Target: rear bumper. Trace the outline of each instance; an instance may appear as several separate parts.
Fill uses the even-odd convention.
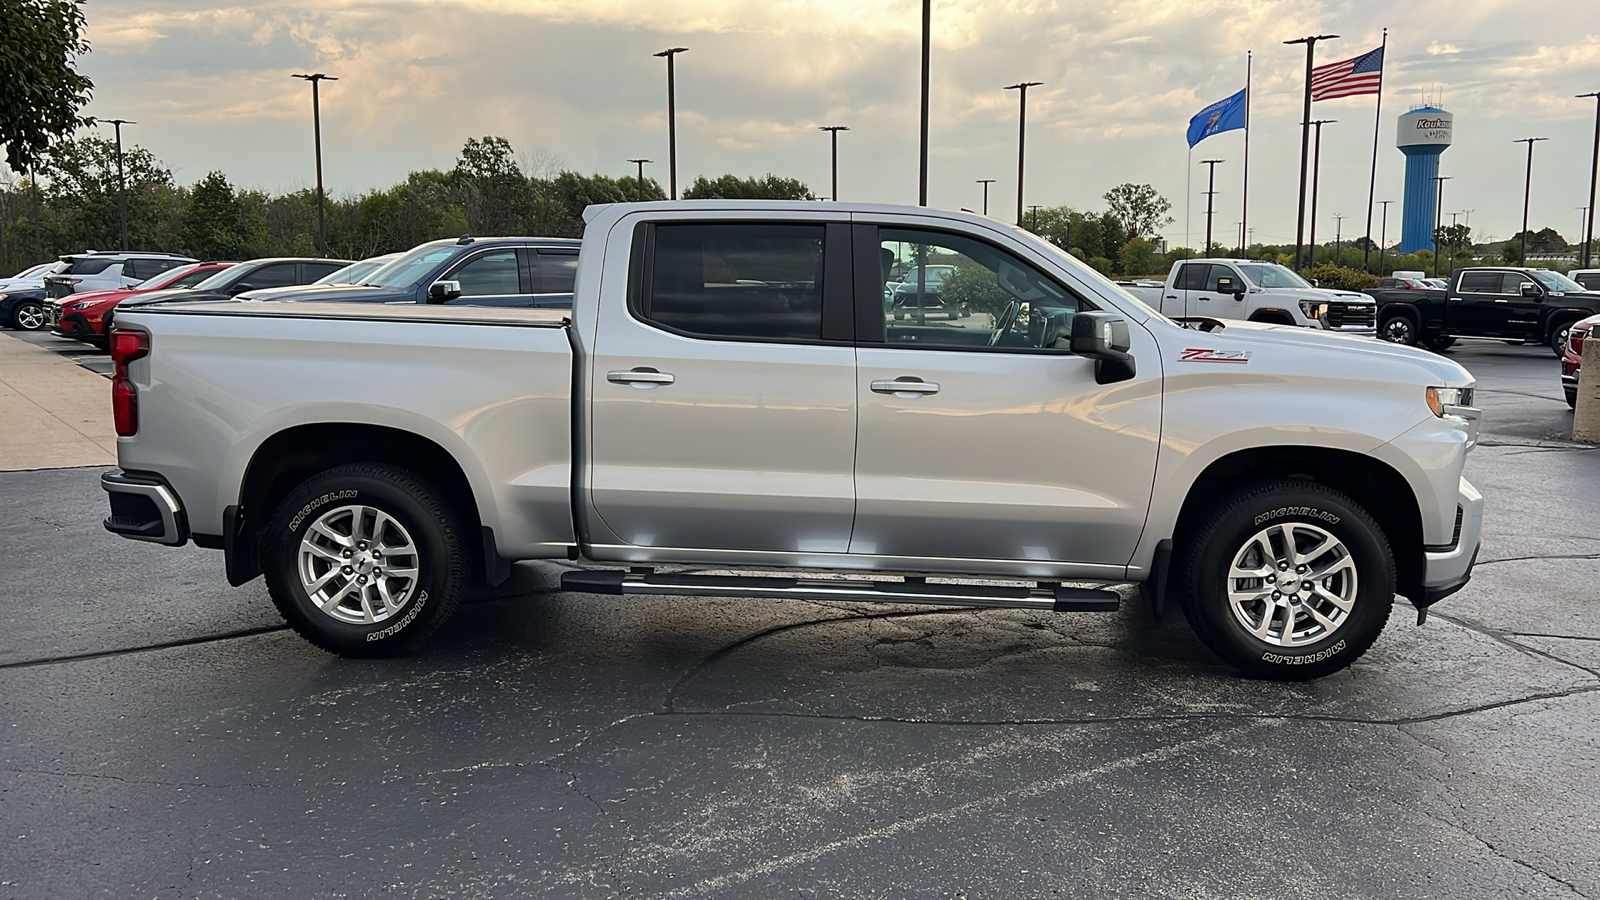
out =
[[[101,475],[102,488],[108,493],[111,514],[104,522],[105,530],[126,538],[180,547],[189,540],[186,518],[181,502],[175,491],[158,476],[147,474],[130,474],[118,470]]]
[[[1461,523],[1451,546],[1426,549],[1423,581],[1424,595],[1422,606],[1427,606],[1452,594],[1468,583],[1479,551],[1483,513],[1483,497],[1464,477],[1459,480],[1457,503]]]

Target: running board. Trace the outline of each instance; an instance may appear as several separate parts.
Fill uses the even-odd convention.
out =
[[[1117,612],[1121,598],[1114,591],[1068,587],[1047,581],[1034,587],[932,583],[911,576],[903,581],[863,581],[786,577],[643,573],[618,570],[582,570],[563,573],[561,583],[562,590],[586,593],[805,599],[1033,609],[1061,612]]]

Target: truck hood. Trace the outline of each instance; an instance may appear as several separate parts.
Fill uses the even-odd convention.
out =
[[[1290,298],[1296,300],[1309,300],[1319,302],[1339,301],[1349,303],[1374,303],[1373,297],[1359,292],[1318,288],[1264,288],[1261,292],[1276,297]]]
[[[1360,368],[1385,370],[1394,381],[1413,379],[1425,386],[1471,387],[1476,380],[1463,366],[1443,356],[1420,349],[1382,341],[1375,338],[1291,326],[1230,320],[1220,332],[1195,332],[1185,348],[1205,348],[1214,345],[1220,350],[1235,350],[1250,353],[1253,363],[1257,358],[1267,370],[1283,368],[1302,374],[1331,366],[1345,372]]]

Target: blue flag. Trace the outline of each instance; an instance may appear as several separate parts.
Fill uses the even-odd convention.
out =
[[[1205,138],[1223,132],[1246,127],[1246,90],[1242,89],[1234,95],[1205,107],[1190,120],[1187,135],[1188,145],[1192,147]]]

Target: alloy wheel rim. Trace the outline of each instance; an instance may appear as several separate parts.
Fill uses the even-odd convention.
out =
[[[18,308],[17,315],[19,325],[25,330],[36,330],[44,324],[44,317],[43,308],[32,304],[25,304]]]
[[[1385,325],[1384,336],[1391,342],[1404,344],[1408,342],[1411,329],[1408,321],[1400,318],[1392,319]]]
[[[401,612],[411,600],[417,589],[419,560],[416,544],[403,525],[382,510],[364,505],[348,505],[324,513],[304,532],[297,556],[298,575],[310,601],[327,616],[345,624],[368,625],[386,621]]]
[[[1355,561],[1344,543],[1322,527],[1307,523],[1286,523],[1269,526],[1249,538],[1232,556],[1224,588],[1235,620],[1254,638],[1273,647],[1294,648],[1321,641],[1347,624],[1355,603],[1358,583]]]

